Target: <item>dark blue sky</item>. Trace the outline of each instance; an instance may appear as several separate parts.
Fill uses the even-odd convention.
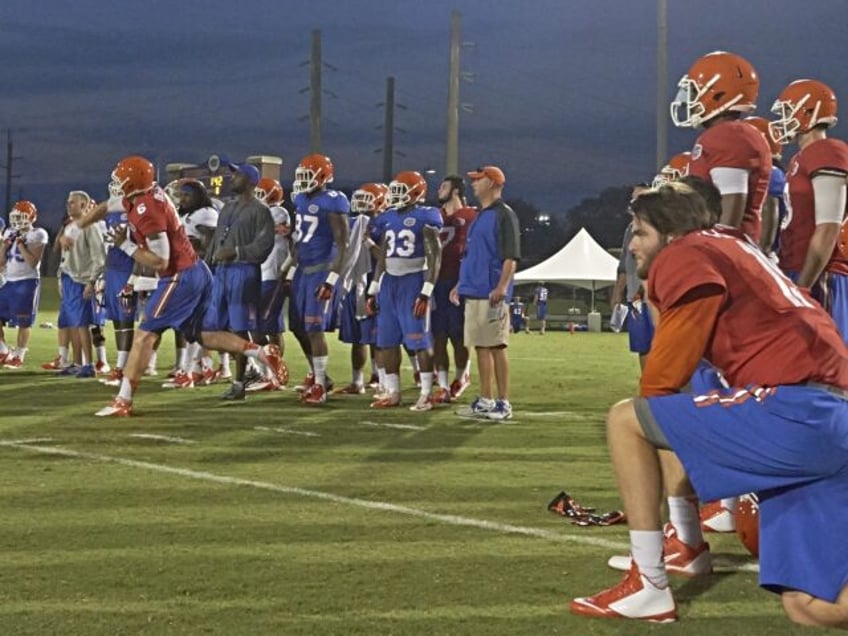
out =
[[[309,150],[308,95],[298,92],[308,85],[311,30],[322,29],[324,60],[338,69],[324,72],[324,87],[338,97],[325,97],[324,151],[333,157],[339,181],[353,184],[380,178],[383,111],[375,105],[384,99],[386,76],[396,76],[397,100],[407,108],[396,113],[396,125],[406,130],[396,138],[395,169],[443,168],[450,13],[455,8],[463,15],[463,39],[476,45],[463,52],[462,69],[475,74],[475,82],[462,84],[462,101],[473,104],[474,113],[461,115],[461,163],[464,169],[491,161],[506,170],[508,196],[520,196],[556,214],[609,186],[651,178],[655,158],[656,0],[313,0],[305,3],[286,0],[151,0],[144,2],[89,0],[4,0],[0,9],[0,128],[13,128],[20,175],[12,190],[34,200],[48,216],[62,212],[63,188],[93,184],[105,185],[114,162],[125,154],[140,153],[163,165],[171,161],[202,161],[214,151],[238,158],[250,154],[275,154],[284,157],[284,185],[288,190],[296,161]],[[669,100],[679,78],[698,55],[721,48],[747,56],[762,78],[759,114],[765,114],[778,92],[790,80],[811,76],[828,82],[842,99],[848,94],[848,3],[843,0],[669,0]],[[669,153],[690,148],[695,131],[671,131]]]

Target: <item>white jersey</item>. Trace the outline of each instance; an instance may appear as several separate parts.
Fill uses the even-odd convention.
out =
[[[13,230],[7,230],[2,238],[13,240],[6,253],[6,280],[14,281],[40,278],[40,268],[41,258],[32,268],[25,260],[15,239],[19,234]],[[33,228],[24,234],[25,242],[28,249],[33,250],[37,245],[46,246],[49,240],[47,232],[42,228]]]
[[[198,209],[187,215],[181,217],[187,236],[198,240],[203,240],[204,238],[197,228],[201,226],[208,227],[213,229],[217,227],[219,212],[213,207],[204,207]]]
[[[275,236],[274,245],[271,252],[261,266],[261,281],[272,280],[277,280],[280,276],[280,267],[289,255],[289,238],[278,235]]]

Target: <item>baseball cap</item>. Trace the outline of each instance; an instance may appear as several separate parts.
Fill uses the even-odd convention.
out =
[[[505,176],[502,170],[495,166],[483,166],[474,171],[468,172],[467,175],[470,179],[475,180],[485,177],[489,178],[494,185],[501,186],[505,185]]]
[[[246,176],[254,187],[260,181],[260,175],[259,170],[253,165],[246,163],[229,163],[228,166],[231,171],[235,173],[240,173]]]

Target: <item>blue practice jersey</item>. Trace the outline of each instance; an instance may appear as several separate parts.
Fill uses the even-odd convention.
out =
[[[536,288],[535,293],[535,302],[538,304],[543,304],[547,303],[548,297],[548,288],[541,286]]]
[[[307,266],[331,262],[336,258],[337,252],[328,215],[333,214],[348,215],[350,208],[349,201],[343,193],[333,190],[324,190],[312,194],[302,193],[295,196],[295,227],[293,235],[296,244],[297,260],[300,265]]]
[[[441,228],[443,224],[441,213],[437,208],[426,206],[414,206],[401,212],[397,208],[392,208],[379,215],[373,220],[370,232],[372,239],[380,243],[385,237],[387,244],[386,259],[423,259],[425,255],[423,235],[423,228],[427,226],[437,229]]]
[[[132,272],[134,267],[134,259],[110,241],[108,247],[105,264],[106,269],[113,271]],[[116,229],[127,224],[127,214],[124,210],[107,212],[104,221],[106,225],[107,234],[112,237]]]

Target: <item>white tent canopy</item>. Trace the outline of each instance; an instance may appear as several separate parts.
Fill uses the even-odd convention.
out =
[[[516,284],[541,281],[560,283],[593,290],[592,304],[594,312],[594,290],[614,285],[617,277],[618,261],[595,241],[584,227],[556,254],[546,260],[530,268],[517,273],[514,278]]]

